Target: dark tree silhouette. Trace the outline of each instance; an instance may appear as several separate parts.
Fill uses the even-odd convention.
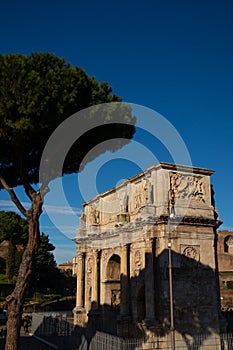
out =
[[[0,55],[0,186],[7,191],[20,212],[26,217],[28,224],[28,241],[21,263],[15,288],[12,294],[7,298],[8,312],[6,350],[14,350],[18,349],[18,344],[22,307],[26,289],[32,275],[34,258],[37,251],[40,233],[39,220],[42,210],[44,196],[48,190],[48,185],[51,178],[57,176],[56,171],[49,174],[49,178],[43,178],[45,183],[41,183],[39,189],[32,186],[39,182],[39,170],[41,155],[48,139],[57,126],[73,113],[90,106],[108,102],[120,102],[120,98],[112,94],[112,90],[106,82],[100,83],[94,78],[87,75],[82,68],[73,66],[51,53],[34,53],[28,56],[18,54]],[[63,174],[71,173],[79,170],[80,163],[87,152],[100,142],[116,137],[131,138],[134,132],[134,126],[125,125],[125,121],[133,121],[130,108],[123,108],[121,122],[114,123],[114,118],[108,116],[107,124],[90,131],[82,135],[70,152],[63,166]],[[30,208],[26,209],[16,194],[13,188],[18,185],[23,185],[26,194],[30,201]],[[115,142],[114,149],[121,147],[122,143]],[[102,118],[102,125],[106,122],[106,113]],[[89,118],[96,118],[91,114]],[[109,124],[109,117],[113,123]],[[106,151],[101,148],[100,152]]]

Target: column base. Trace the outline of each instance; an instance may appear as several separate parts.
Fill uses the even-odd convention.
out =
[[[81,326],[79,327],[84,327],[86,323],[86,317],[87,319],[86,310],[82,307],[77,306],[73,309],[74,319],[74,325]]]
[[[154,327],[158,325],[158,321],[154,318],[150,318],[148,317],[144,319],[142,323],[148,328]]]
[[[102,329],[102,325],[101,314],[99,310],[97,309],[93,309],[89,311],[87,317],[88,315],[88,329],[94,332],[103,330]]]
[[[128,315],[119,315],[118,319],[117,320],[117,336],[125,338],[130,337],[131,333],[131,329],[132,321],[131,317]]]

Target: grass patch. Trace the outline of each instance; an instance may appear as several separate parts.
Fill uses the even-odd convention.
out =
[[[224,272],[220,272],[219,275],[222,276],[233,276],[233,271],[228,271]]]
[[[8,284],[9,283],[6,275],[4,274],[0,274],[0,284]]]

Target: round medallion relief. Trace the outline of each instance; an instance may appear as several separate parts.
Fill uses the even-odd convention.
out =
[[[186,247],[183,251],[183,255],[189,258],[197,260],[199,259],[199,255],[198,251],[195,247],[189,246],[190,247]]]

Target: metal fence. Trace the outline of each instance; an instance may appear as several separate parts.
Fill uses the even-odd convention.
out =
[[[100,332],[97,332],[92,339],[90,343],[89,350],[107,350],[105,349],[113,350],[117,349],[128,350],[140,349],[141,343],[142,345],[143,340],[142,338],[130,339],[124,339],[104,333]]]
[[[39,340],[48,344],[53,348],[63,350],[70,349],[68,350],[73,350],[78,348],[79,341],[75,329],[75,327],[71,321],[70,317],[65,313],[32,313],[32,324],[31,331],[32,335],[36,337]]]
[[[156,337],[124,339],[102,332],[95,332],[91,337],[84,333],[80,333],[64,314],[57,315],[53,314],[33,314],[32,333],[41,338],[46,340],[55,345],[60,349],[79,350],[161,350],[171,350],[171,336],[168,334],[163,337]],[[233,334],[213,334],[215,333],[192,335],[181,335],[177,333],[175,341],[175,350],[233,350]]]
[[[105,333],[97,332],[91,341],[89,349],[92,350],[108,350],[106,349],[115,350],[121,349],[124,350],[140,350],[144,349],[149,350],[155,349],[156,350],[168,350],[172,349],[171,345],[170,336],[168,335],[164,337],[159,337],[151,339],[123,339],[106,334]],[[180,350],[233,350],[232,334],[220,334],[222,335],[212,334],[205,335],[200,335],[185,337],[177,337],[175,344],[175,349]]]
[[[52,335],[60,337],[61,336],[70,336],[73,332],[75,327],[73,323],[69,322],[69,318],[67,314],[65,313],[34,313],[32,317],[32,328],[31,330],[32,334],[35,334],[39,336],[48,336]]]

